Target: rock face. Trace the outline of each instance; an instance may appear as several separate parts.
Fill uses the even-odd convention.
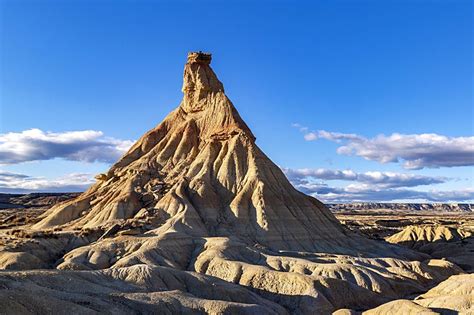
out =
[[[362,315],[378,315],[395,314],[418,315],[439,315],[439,313],[431,310],[427,308],[421,306],[411,301],[407,300],[395,300],[388,303],[382,305],[376,308],[362,313]]]
[[[474,271],[474,226],[470,225],[463,225],[459,227],[453,227],[438,225],[419,225],[415,226],[411,225],[406,227],[400,232],[386,238],[386,241],[395,244],[406,246],[427,254],[434,258],[446,258],[455,263],[469,273]]]
[[[387,241],[391,243],[404,243],[408,245],[413,246],[417,244],[423,244],[435,242],[441,242],[458,241],[472,236],[472,231],[468,230],[469,229],[457,228],[458,229],[439,225],[423,225],[419,226],[409,226],[402,230],[402,231],[387,238]]]
[[[281,171],[256,145],[254,136],[237,112],[210,66],[211,55],[201,53],[191,53],[185,66],[182,90],[184,94],[181,104],[156,127],[145,134],[107,173],[97,176],[96,184],[76,198],[57,205],[45,212],[40,221],[20,232],[14,231],[8,237],[25,233],[31,241],[0,247],[0,269],[35,269],[39,264],[32,255],[54,271],[0,272],[0,306],[22,311],[23,305],[11,304],[10,294],[26,299],[29,290],[53,303],[63,299],[83,312],[100,310],[101,305],[122,313],[154,313],[161,304],[171,312],[302,314],[327,314],[340,308],[365,309],[427,289],[442,280],[463,270],[448,261],[431,259],[428,255],[417,253],[408,248],[368,239],[343,227],[321,202],[294,189]],[[47,278],[61,289],[53,292],[43,280]],[[90,306],[83,303],[83,294],[96,297]],[[69,279],[83,282],[79,291]],[[39,301],[30,299],[26,304],[45,306]],[[216,286],[216,289],[205,288],[201,291],[198,286]],[[17,285],[26,280],[30,286]]]
[[[449,278],[427,292],[417,297],[415,301],[417,304],[436,310],[444,311],[448,314],[449,310],[464,314],[470,314],[474,313],[474,274],[465,274],[463,275],[457,275]]]
[[[304,251],[345,252],[350,249],[361,251],[359,240],[347,237],[347,232],[321,202],[295,190],[281,171],[256,145],[254,136],[224,93],[224,88],[209,65],[212,56],[205,54],[195,53],[189,55],[184,71],[183,88],[184,97],[179,107],[167,116],[163,122],[147,133],[94,185],[86,192],[76,199],[52,208],[34,228],[41,229],[62,225],[70,227],[98,227],[116,220],[145,217],[172,226],[175,230],[196,236],[235,236],[250,242],[280,250]]]
[[[5,314],[190,314],[202,313],[227,314],[286,314],[286,310],[277,304],[270,302],[239,286],[224,281],[190,272],[180,271],[162,267],[150,267],[142,265],[126,268],[89,272],[44,271],[12,272],[6,277],[0,273],[0,313]],[[220,300],[214,299],[219,294]],[[10,281],[10,277],[17,281]]]
[[[427,292],[417,297],[414,301],[406,300],[396,300],[382,305],[374,309],[363,312],[363,315],[388,314],[474,314],[474,274],[466,274],[453,276],[441,283]]]

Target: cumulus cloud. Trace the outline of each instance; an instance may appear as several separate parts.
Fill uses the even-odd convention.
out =
[[[40,177],[34,177],[22,174],[0,171],[0,192],[5,193],[20,193],[43,192],[80,192],[86,190],[89,186],[95,182],[94,178],[92,174],[74,173],[69,174],[53,179],[48,179]]]
[[[474,188],[448,191],[438,190],[421,191],[410,188],[419,186],[441,184],[453,179],[453,178],[427,176],[405,173],[372,171],[370,172],[356,172],[352,170],[334,170],[321,168],[317,169],[311,169],[307,168],[301,169],[281,168],[295,188],[307,194],[312,195],[323,201],[328,203],[347,202],[390,202],[400,200],[423,200],[429,202],[463,202],[474,199]],[[349,182],[349,184],[337,187],[328,185],[325,181],[332,181],[337,180]]]
[[[423,185],[439,184],[447,181],[450,179],[443,177],[436,177],[402,173],[373,171],[361,173],[354,172],[353,170],[333,170],[320,168],[318,169],[301,169],[281,168],[291,182],[295,184],[300,184],[307,183],[314,179],[329,180],[335,180],[356,181],[361,183],[372,184],[376,185],[380,188],[413,187]]]
[[[13,173],[9,172],[0,171],[0,182],[5,182],[10,181],[21,180],[29,177],[29,176],[22,174]]]
[[[14,132],[0,134],[0,164],[14,164],[31,161],[48,160],[56,158],[60,158],[73,161],[94,162],[103,162],[110,163],[115,161],[126,152],[133,142],[129,140],[122,140],[109,137],[105,137],[101,131],[88,130],[80,131],[71,131],[58,133],[52,132],[46,132],[39,129],[31,129],[16,133]]]
[[[324,139],[341,144],[336,153],[346,155],[356,155],[364,158],[382,163],[400,163],[407,169],[437,168],[442,167],[470,166],[474,165],[474,137],[449,137],[432,133],[428,134],[403,134],[395,133],[389,136],[383,135],[379,135],[373,138],[368,138],[355,134],[349,134],[334,132],[330,132],[323,130],[315,131],[311,131],[307,128],[297,124],[292,124],[304,134],[304,139],[308,141],[313,141],[319,139]]]
[[[332,187],[322,183],[313,183],[309,182],[294,185],[298,190],[318,198],[327,203],[350,202],[391,202],[399,200],[423,200],[429,202],[464,202],[474,199],[474,188],[469,188],[461,190],[447,191],[432,190],[428,191],[422,191],[400,188],[396,188],[382,189],[374,185],[362,184],[354,184],[343,187]]]

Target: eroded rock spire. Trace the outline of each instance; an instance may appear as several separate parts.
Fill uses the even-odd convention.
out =
[[[259,244],[277,250],[321,251],[342,253],[359,252],[368,247],[354,237],[347,237],[348,233],[322,203],[295,190],[280,169],[259,149],[251,132],[225,94],[223,86],[210,66],[211,55],[199,52],[189,54],[184,70],[183,87],[184,97],[179,107],[168,115],[159,125],[145,134],[96,184],[76,199],[50,209],[34,228],[48,228],[58,225],[76,228],[85,226],[89,228],[106,227],[125,220],[146,220],[152,223],[146,228],[157,229],[162,233],[170,229],[198,237],[226,237],[230,235],[250,244]]]
[[[260,314],[330,314],[338,308],[360,309],[385,302],[387,297],[395,298],[415,294],[446,276],[458,272],[458,268],[447,261],[424,260],[430,257],[397,246],[365,238],[344,228],[321,202],[294,189],[281,170],[258,147],[252,134],[225,93],[223,87],[210,67],[211,55],[198,52],[190,54],[184,70],[183,101],[162,122],[142,136],[119,161],[88,190],[76,198],[57,205],[46,211],[35,225],[29,227],[38,237],[21,245],[15,244],[10,252],[0,251],[0,267],[24,265],[31,269],[46,266],[67,270],[84,270],[55,274],[49,272],[42,279],[35,275],[30,277],[46,285],[45,291],[38,291],[36,283],[28,296],[52,297],[52,292],[59,292],[61,298],[71,300],[60,290],[52,290],[62,279],[73,292],[71,296],[76,297],[78,285],[71,286],[71,278],[85,284],[90,308],[76,310],[91,312],[112,305],[115,313],[189,312]],[[26,300],[18,293],[11,300],[9,291],[4,300],[10,305],[12,300]],[[216,282],[216,277],[229,282],[224,286]],[[25,274],[16,273],[18,279],[24,281]],[[10,288],[24,290],[16,283]],[[107,280],[102,288],[93,287]],[[25,313],[22,304],[17,313]],[[148,309],[144,301],[154,304]]]
[[[194,52],[189,52],[184,71],[182,92],[184,93],[184,98],[181,107],[187,112],[193,112],[202,110],[205,105],[215,93],[224,93],[224,88],[222,83],[218,79],[216,75],[210,66],[212,57],[210,53]]]

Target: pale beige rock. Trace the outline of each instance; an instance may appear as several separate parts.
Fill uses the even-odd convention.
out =
[[[417,297],[414,301],[406,300],[395,300],[375,308],[362,313],[365,315],[388,314],[466,314],[474,314],[474,274],[463,274],[452,276],[439,284],[427,292]]]
[[[284,249],[305,251],[344,252],[351,251],[355,254],[366,249],[355,237],[347,237],[347,233],[325,206],[318,201],[295,190],[278,167],[267,158],[255,144],[255,138],[224,93],[223,86],[207,63],[197,62],[194,56],[185,66],[183,87],[184,97],[179,107],[165,118],[163,122],[143,136],[107,173],[107,180],[102,179],[78,198],[52,208],[34,228],[41,229],[55,226],[59,224],[75,227],[96,227],[116,220],[132,218],[144,207],[152,211],[154,217],[163,218],[177,230],[199,236],[238,236],[247,240],[280,250]],[[144,203],[148,196],[155,197]]]
[[[45,268],[47,265],[37,257],[27,252],[8,252],[4,251],[0,253],[0,268],[6,270],[19,270],[36,269]]]
[[[347,309],[340,309],[332,313],[332,315],[358,315],[359,313],[353,310]]]
[[[105,307],[116,313],[131,312],[152,313],[161,308],[170,313],[202,312],[207,313],[257,313],[328,314],[340,308],[363,309],[371,308],[388,301],[424,291],[452,275],[463,271],[455,265],[396,245],[368,239],[343,227],[321,202],[294,189],[280,169],[256,145],[255,138],[224,92],[224,88],[209,65],[211,60],[209,55],[199,53],[190,55],[184,70],[183,88],[184,96],[180,106],[168,115],[163,122],[140,138],[124,156],[86,192],[74,199],[52,207],[31,227],[35,233],[60,227],[59,240],[43,239],[36,244],[19,245],[15,250],[34,252],[41,262],[59,270],[18,273],[0,272],[0,278],[7,290],[0,291],[5,297],[0,304],[19,312],[23,311],[24,304],[10,304],[10,297],[26,299],[29,292],[43,296],[42,300],[31,298],[27,304],[40,310],[57,312],[62,299],[73,310],[86,313]],[[91,305],[84,305],[84,296],[94,295]],[[53,284],[61,291],[51,291],[44,287]],[[15,286],[16,282],[22,283],[22,288]]]
[[[456,311],[462,314],[474,314],[474,274],[464,274],[462,275],[452,276],[427,292],[419,296],[415,301],[417,304],[434,309],[443,309],[447,311]]]
[[[393,243],[407,243],[411,242],[415,243],[424,242],[430,242],[447,241],[460,240],[467,237],[471,237],[471,232],[466,230],[452,228],[440,225],[424,225],[420,226],[409,226],[400,232],[393,235],[387,238],[387,241]]]
[[[269,302],[244,288],[213,278],[189,272],[179,271],[162,267],[150,267],[142,265],[137,265],[132,267],[92,272],[43,271],[13,272],[8,273],[0,272],[0,313],[4,314],[105,314],[130,314],[134,313],[147,314],[188,314],[203,313],[226,314],[232,313],[253,314],[287,314],[286,310],[277,304]]]
[[[154,227],[159,227],[161,232],[168,228],[197,237],[220,236],[235,236],[251,244],[259,244],[278,251],[287,250],[291,251],[337,253],[357,255],[364,253],[374,256],[378,255],[421,259],[420,255],[365,239],[345,229],[322,203],[313,198],[295,190],[278,167],[265,156],[255,143],[255,138],[224,93],[223,87],[210,67],[207,60],[196,62],[199,58],[191,55],[185,67],[183,87],[184,97],[179,107],[167,116],[163,122],[143,136],[107,173],[107,180],[100,180],[86,192],[77,198],[52,208],[34,228],[41,229],[62,225],[66,228],[78,228],[103,226],[120,220],[133,219],[137,214],[142,218],[144,208],[149,211],[148,218],[154,220]]]
[[[398,315],[429,315],[440,314],[433,311],[428,308],[423,307],[411,301],[407,300],[396,300],[382,305],[376,308],[362,313],[364,315],[385,315],[389,314]]]
[[[450,260],[468,272],[474,272],[474,227],[470,226],[462,226],[457,228],[438,225],[421,225],[419,226],[407,226],[402,231],[387,238],[387,242],[403,245],[415,249],[418,251],[426,253],[435,258],[442,258]]]

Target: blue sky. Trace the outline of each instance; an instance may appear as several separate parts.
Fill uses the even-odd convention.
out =
[[[472,201],[474,197],[472,1],[466,1],[233,1],[23,1],[1,0],[0,139],[0,192],[77,190],[92,182],[91,175],[106,170],[127,145],[160,122],[180,102],[182,73],[187,51],[200,50],[213,52],[213,68],[225,86],[227,93],[256,136],[258,145],[282,168],[297,187],[326,201]],[[346,134],[358,135],[356,140]]]

